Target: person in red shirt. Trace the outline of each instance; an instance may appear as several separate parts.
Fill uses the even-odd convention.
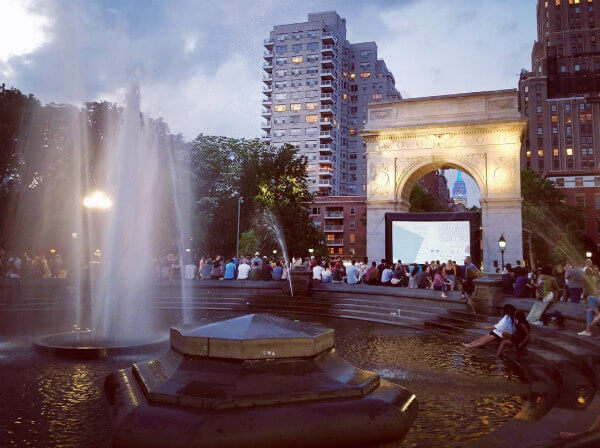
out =
[[[367,284],[376,285],[378,282],[378,269],[375,261],[373,261],[371,266],[367,271],[365,275],[365,280]]]

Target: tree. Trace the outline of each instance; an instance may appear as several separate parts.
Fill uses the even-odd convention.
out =
[[[521,175],[521,191],[523,199],[522,208],[524,247],[529,251],[530,265],[535,266],[538,259],[544,263],[554,263],[568,259],[574,262],[581,262],[583,257],[582,237],[577,230],[577,221],[582,219],[581,208],[568,205],[564,194],[554,186],[553,182],[543,178],[537,173],[531,170],[522,170]]]
[[[411,213],[426,212],[447,212],[448,208],[443,205],[439,200],[429,193],[429,191],[417,183],[412,189],[409,200],[411,205],[410,210]]]

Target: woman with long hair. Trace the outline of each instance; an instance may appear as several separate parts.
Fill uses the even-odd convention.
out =
[[[497,356],[501,357],[506,349],[514,346],[518,352],[525,348],[529,341],[531,333],[530,326],[523,311],[517,311],[515,314],[515,331],[512,337],[508,339],[504,339],[501,343],[497,352]]]
[[[503,309],[503,318],[494,326],[484,327],[485,330],[492,330],[480,338],[468,344],[464,344],[465,347],[470,348],[482,347],[491,342],[496,341],[501,343],[505,339],[510,338],[515,332],[515,309],[514,305],[506,304]]]

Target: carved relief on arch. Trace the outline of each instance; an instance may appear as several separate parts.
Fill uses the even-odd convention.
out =
[[[518,194],[519,178],[518,180],[516,174],[518,171],[519,162],[517,158],[512,156],[499,156],[490,161],[489,170],[489,176],[490,192],[493,194]]]
[[[369,164],[368,185],[368,192],[369,200],[394,200],[394,168],[393,159],[383,159],[381,160],[374,161]]]

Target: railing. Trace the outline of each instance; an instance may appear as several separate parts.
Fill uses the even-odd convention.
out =
[[[322,100],[324,98],[330,99],[332,98],[332,94],[330,93],[322,93],[321,96]]]
[[[265,51],[264,53],[263,51],[263,56],[268,58],[272,58],[274,54],[273,53],[272,51]]]
[[[273,40],[271,39],[265,39],[263,43],[267,45],[273,45]]]
[[[321,72],[321,76],[328,75],[334,75],[334,73],[332,69],[323,69]]]
[[[333,82],[331,81],[321,81],[321,87],[333,87]]]
[[[332,149],[331,145],[325,144],[321,144],[319,148],[321,150],[331,151]]]
[[[261,125],[262,128],[269,127],[271,127],[272,126],[271,121],[264,121],[266,122],[262,122]]]
[[[321,49],[323,51],[327,51],[332,50],[334,49],[334,45],[330,44],[326,44],[328,45],[323,45]]]
[[[326,240],[326,245],[329,246],[342,246],[344,243],[343,239],[334,239],[332,240]]]
[[[273,76],[271,75],[264,75],[263,77],[263,81],[271,81],[273,80]]]
[[[321,131],[320,134],[321,137],[331,137],[332,135],[331,131]]]
[[[331,212],[326,212],[325,215],[326,218],[343,218],[344,216],[344,212],[342,211],[329,211]]]
[[[273,64],[271,63],[264,63],[263,66],[264,69],[273,68]]]
[[[261,138],[266,140],[271,139],[271,135],[269,134],[263,134],[261,137]]]
[[[320,162],[327,163],[333,163],[331,157],[327,156],[320,156],[319,159]]]
[[[327,232],[343,232],[344,228],[344,226],[342,225],[325,225],[324,227],[324,231]]]
[[[262,111],[262,115],[272,115],[272,113],[270,109],[263,109]]]

